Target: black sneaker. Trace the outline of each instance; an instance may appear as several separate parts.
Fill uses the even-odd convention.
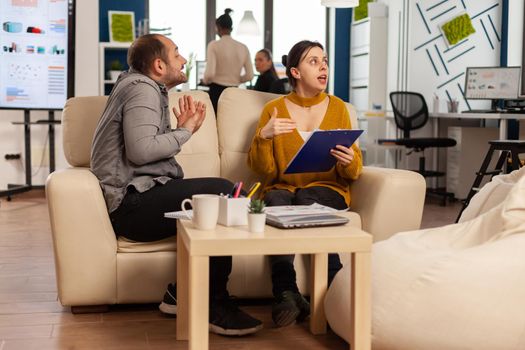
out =
[[[209,326],[209,330],[214,333],[221,335],[232,336],[241,336],[255,333],[263,328],[262,322],[259,320],[254,318],[238,308],[238,307],[231,298],[210,301]]]
[[[170,315],[176,315],[177,313],[177,302],[176,298],[177,294],[176,284],[175,283],[172,283],[168,284],[167,289],[164,295],[163,300],[159,306],[160,311],[165,314]]]
[[[272,307],[272,318],[274,322],[278,327],[282,327],[290,325],[296,321],[302,321],[308,317],[310,313],[310,306],[308,302],[300,293],[288,290],[283,292],[277,297],[275,302]]]
[[[310,305],[308,301],[299,293],[295,293],[295,299],[296,303],[300,310],[300,313],[297,318],[297,321],[300,322],[304,321],[310,314]]]

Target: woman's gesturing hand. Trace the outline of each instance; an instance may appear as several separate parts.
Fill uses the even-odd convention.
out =
[[[194,133],[199,129],[203,122],[206,115],[206,106],[203,102],[197,101],[193,101],[192,97],[187,95],[186,95],[178,99],[179,109],[178,111],[174,106],[173,111],[178,121],[177,126],[186,128]]]
[[[270,139],[277,135],[282,134],[289,133],[293,131],[296,127],[296,122],[288,118],[277,118],[277,108],[274,108],[273,113],[272,111],[271,117],[267,124],[262,128],[260,132],[260,136],[265,139]]]
[[[348,166],[354,159],[354,151],[352,148],[343,146],[344,145],[337,145],[336,148],[331,150],[330,152],[337,160],[338,164],[342,165],[343,166]]]

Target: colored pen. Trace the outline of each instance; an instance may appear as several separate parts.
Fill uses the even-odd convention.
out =
[[[252,195],[257,191],[261,184],[260,182],[255,182],[250,188],[248,192],[247,198],[251,198]]]
[[[241,180],[238,184],[238,186],[234,195],[233,198],[238,198],[242,187],[243,186],[243,182]]]
[[[233,198],[233,197],[236,192],[237,188],[239,184],[239,183],[236,182],[233,187],[231,191],[228,195],[229,198]]]

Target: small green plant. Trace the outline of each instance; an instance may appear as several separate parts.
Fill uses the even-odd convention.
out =
[[[264,213],[264,209],[266,205],[263,200],[259,199],[254,199],[250,201],[249,208],[249,213],[254,214],[259,214]]]
[[[185,74],[188,80],[195,61],[196,55],[196,54],[192,52],[189,56],[187,62],[185,66]]]
[[[110,70],[118,71],[122,71],[124,68],[123,64],[118,60],[114,60],[110,62]]]

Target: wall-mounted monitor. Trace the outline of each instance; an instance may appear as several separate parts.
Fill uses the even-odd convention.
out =
[[[198,86],[203,78],[204,78],[204,74],[206,67],[206,61],[196,61],[196,85]]]
[[[468,67],[466,71],[465,84],[465,97],[468,99],[516,99],[518,96],[520,84],[521,67]]]
[[[278,76],[279,79],[282,79],[287,77],[286,74],[286,67],[280,62],[272,62],[274,63],[274,67]]]
[[[74,0],[2,0],[0,6],[0,108],[15,109],[40,109],[53,110],[62,109],[67,98],[73,96],[74,32]]]

